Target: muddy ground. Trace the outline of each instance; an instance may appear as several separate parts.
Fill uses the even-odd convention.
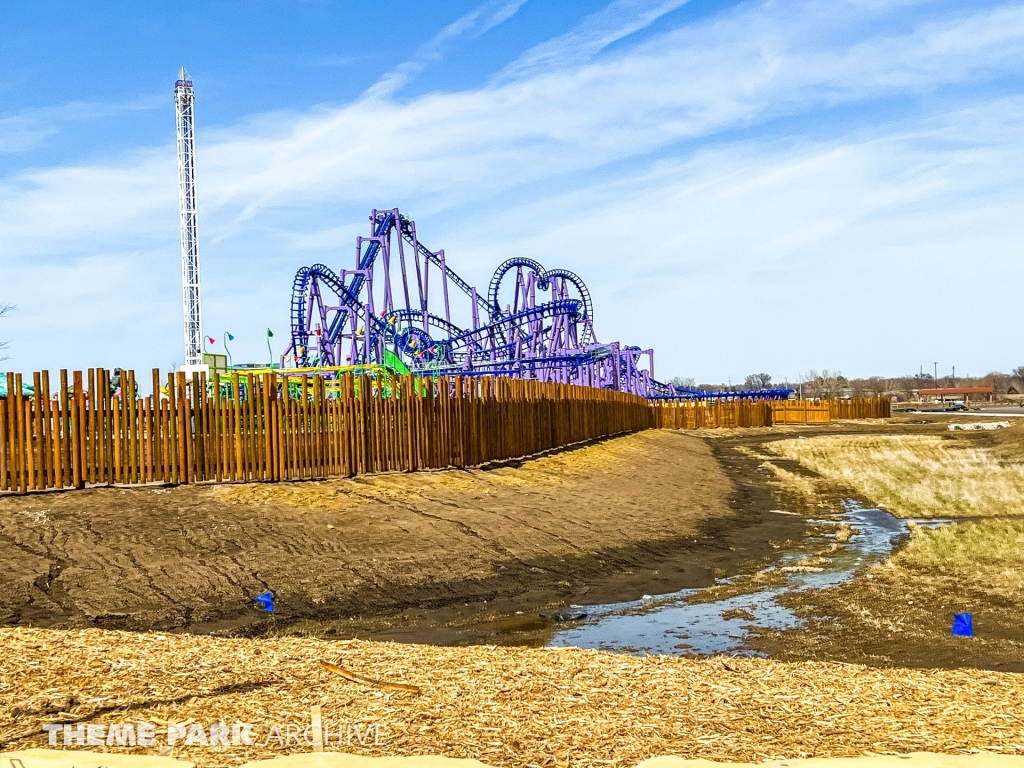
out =
[[[789,661],[838,661],[879,667],[954,668],[967,667],[1019,673],[1024,671],[1024,609],[1020,595],[1009,597],[990,590],[983,578],[956,578],[935,569],[897,570],[878,568],[862,574],[847,583],[830,589],[791,593],[780,600],[806,621],[803,627],[779,633],[765,632],[751,644],[774,659]],[[972,613],[975,637],[960,637],[951,635],[952,616],[957,613]]]
[[[831,588],[790,592],[779,600],[805,622],[801,627],[781,632],[760,631],[750,647],[775,659],[790,661],[837,661],[883,667],[952,668],[966,667],[1024,673],[1024,593],[1006,586],[1017,582],[998,571],[1016,566],[982,563],[965,571],[941,567],[916,566],[896,557],[882,564],[860,570],[852,580]],[[979,422],[977,415],[954,418],[917,414],[894,418],[883,425],[847,423],[839,428],[846,432],[940,435],[959,447],[984,449],[1006,462],[1019,463],[1024,456],[1024,419],[1013,419],[1010,429],[948,432],[949,422]],[[782,487],[774,489],[782,505],[811,518],[817,512],[835,508],[838,500],[851,497],[869,507],[874,500],[859,497],[849,489],[829,484],[795,462],[772,458],[772,462],[793,473],[815,478],[815,491],[809,494]],[[736,450],[761,453],[767,440],[751,434],[723,437],[721,442]],[[971,613],[975,635],[968,638],[951,635],[953,614]],[[805,431],[804,436],[837,433],[835,425],[827,430]]]
[[[112,488],[0,498],[0,623],[19,625],[148,629],[225,634],[309,634],[451,644],[544,644],[562,624],[557,607],[619,602],[713,584],[724,577],[758,572],[809,529],[804,519],[837,510],[850,490],[834,487],[810,496],[780,486],[762,464],[766,443],[781,437],[850,433],[938,434],[1018,462],[1024,453],[1024,422],[997,432],[947,432],[951,418],[917,414],[882,422],[845,422],[821,428],[715,430],[699,433],[652,431],[480,469],[298,483],[130,489]],[[966,578],[926,569],[863,572],[839,587],[788,594],[783,600],[806,621],[799,630],[760,633],[751,649],[785,660],[839,660],[878,666],[971,667],[1024,672],[1024,596],[994,593],[982,572]],[[972,611],[979,636],[968,640],[949,635],[952,613]],[[277,601],[273,618],[255,609],[251,598],[269,588]],[[776,458],[772,462],[794,475],[814,475],[796,463]],[[744,579],[714,590],[743,591]],[[770,513],[775,508],[798,510],[802,517]]]
[[[470,642],[481,638],[479,629],[467,633],[458,627],[491,616],[536,618],[541,609],[576,603],[616,601],[703,585],[769,561],[780,541],[801,535],[803,521],[767,514],[773,502],[751,459],[733,451],[716,459],[716,444],[679,432],[649,431],[529,460],[479,469],[298,483],[101,489],[0,498],[0,622],[20,625],[254,633],[305,626],[336,634]],[[277,608],[272,618],[254,607],[253,596],[272,590]]]

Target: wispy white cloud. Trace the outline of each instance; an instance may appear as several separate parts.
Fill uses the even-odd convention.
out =
[[[98,248],[122,248],[130,241],[162,239],[177,232],[177,222],[166,217],[177,208],[177,168],[172,146],[172,152],[147,150],[135,153],[122,165],[83,166],[34,169],[0,180],[0,202],[6,214],[0,222],[0,238],[4,261],[45,258],[59,260],[73,254],[94,252]]]
[[[0,117],[0,154],[23,152],[46,146],[48,140],[59,133],[65,124],[97,119],[123,113],[155,109],[166,104],[166,99],[158,100],[151,97],[138,99],[122,104],[111,104],[77,101],[54,107],[27,109],[17,113]]]
[[[334,55],[327,55],[305,60],[304,65],[311,68],[345,67],[360,61],[362,57],[358,56]]]
[[[285,328],[290,275],[304,262],[349,260],[353,228],[364,229],[366,209],[398,204],[419,219],[426,242],[447,249],[455,267],[481,284],[504,255],[523,252],[578,270],[596,293],[600,336],[657,347],[662,372],[707,376],[750,373],[733,366],[842,367],[854,358],[878,370],[900,370],[897,345],[885,343],[885,316],[908,323],[936,298],[956,295],[926,269],[931,260],[952,265],[966,253],[988,265],[1021,264],[1013,221],[1020,218],[1024,173],[1019,146],[1022,106],[1015,100],[973,94],[948,107],[940,98],[910,109],[907,117],[875,123],[863,114],[852,128],[792,126],[781,139],[761,135],[757,126],[804,117],[819,125],[832,119],[828,107],[923,96],[943,88],[1021,72],[1024,6],[967,7],[896,25],[890,4],[823,2],[747,4],[594,59],[604,40],[631,33],[620,1],[553,44],[483,88],[394,101],[385,88],[336,109],[262,119],[199,134],[200,220],[207,319],[235,333],[270,322]],[[94,253],[131,253],[146,288],[124,285],[138,296],[164,296],[173,308],[181,293],[173,272],[178,253],[174,148],[170,146],[136,152],[119,163],[30,171],[0,179],[0,249],[25,277],[7,299],[20,303],[34,269],[82,263]],[[818,316],[843,329],[855,318],[883,341],[857,347],[831,343],[836,359],[810,359],[802,324]],[[932,295],[926,300],[911,289],[898,295],[881,276],[894,263],[905,263]],[[514,5],[493,3],[438,42],[481,32]],[[789,331],[770,347],[750,329],[767,318]],[[49,354],[59,358],[84,343],[72,328]],[[98,293],[59,306],[63,313],[85,312]],[[138,347],[178,348],[178,332]],[[998,333],[991,345],[973,344],[976,355],[998,358]],[[985,298],[957,296],[967,311],[984,311]],[[714,335],[686,335],[708,318],[716,319]],[[632,26],[669,5],[649,3]],[[174,352],[152,352],[163,366]],[[19,311],[29,329],[34,311]],[[665,317],[648,316],[659,305]]]
[[[532,73],[547,72],[585,63],[609,46],[649,26],[663,16],[685,5],[690,0],[614,0],[609,5],[597,12],[586,17],[572,30],[531,48],[503,69],[497,77],[498,81],[522,78]]]
[[[0,118],[0,153],[12,153],[28,151],[45,145],[47,139],[59,132],[58,126],[50,121],[45,122],[39,121],[26,113],[9,117]]]
[[[158,259],[152,251],[113,251],[69,258],[62,262],[4,262],[2,294],[18,296],[18,307],[0,326],[3,338],[12,340],[7,353],[18,370],[95,367],[168,367],[172,360],[182,358],[177,346],[153,341],[181,336],[180,286],[177,291],[165,289],[180,281],[180,265],[172,258]]]
[[[414,57],[402,63],[385,75],[365,93],[370,98],[384,98],[392,95],[425,69],[429,64],[441,60],[449,48],[457,39],[465,37],[478,37],[515,15],[526,0],[490,0],[468,12],[444,28],[433,38],[418,49]]]
[[[840,48],[802,45],[803,33],[821,23],[818,13],[780,15],[756,6],[722,20],[669,33],[608,61],[546,72],[508,83],[468,92],[429,95],[404,103],[369,98],[328,113],[296,118],[282,135],[236,135],[204,149],[207,203],[235,210],[247,218],[269,206],[302,204],[327,197],[353,201],[393,196],[430,198],[441,208],[542,180],[657,151],[665,146],[816,109],[822,104],[918,93],[987,74],[993,66],[1012,67],[1024,42],[1024,6],[983,11],[880,40],[855,40]],[[937,66],[934,39],[961,35],[967,42],[945,55],[944,67]]]
[[[957,361],[958,371],[1011,366],[1015,345],[997,329],[981,338],[971,326],[944,325],[934,333],[937,306],[967,317],[1002,317],[1013,305],[1018,280],[1024,279],[1024,251],[1016,221],[1024,210],[1024,149],[1017,139],[1024,124],[1024,97],[984,101],[963,109],[852,131],[834,139],[794,143],[788,139],[745,139],[700,149],[691,156],[668,159],[620,176],[510,207],[499,218],[479,212],[444,237],[451,259],[469,251],[480,264],[493,265],[514,254],[531,254],[546,264],[559,263],[585,276],[595,300],[597,333],[655,347],[661,372],[725,379],[764,369],[784,377],[802,367],[838,367],[853,375],[911,370],[921,358]],[[996,271],[998,282],[981,277]]]

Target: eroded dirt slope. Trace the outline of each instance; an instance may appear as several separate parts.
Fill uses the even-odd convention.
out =
[[[532,594],[535,602],[578,598],[596,586],[617,599],[708,584],[731,563],[763,557],[769,549],[763,519],[769,499],[753,505],[729,479],[704,440],[679,433],[650,431],[503,467],[299,483],[130,489],[112,488],[0,498],[0,622],[49,626],[94,626],[225,631],[265,626],[268,618],[254,609],[251,597],[270,588],[277,603],[276,621],[362,616]]]

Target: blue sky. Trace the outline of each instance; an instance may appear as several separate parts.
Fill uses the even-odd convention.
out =
[[[397,206],[416,220],[421,238],[478,287],[507,256],[524,255],[580,273],[594,294],[597,337],[656,348],[656,375],[736,382],[755,370],[791,379],[812,368],[840,369],[848,375],[898,375],[939,361],[940,373],[977,374],[1024,364],[1024,258],[1024,3],[852,0],[741,2],[662,0],[556,3],[526,1],[367,4],[281,1],[240,3],[6,3],[0,34],[0,300],[19,307],[0,327],[13,370],[106,365],[166,368],[182,358],[179,247],[172,89],[179,66],[186,65],[195,80],[204,326],[209,335],[236,334],[235,359],[263,360],[265,327],[285,338],[291,277],[303,264],[347,264],[370,209]]]

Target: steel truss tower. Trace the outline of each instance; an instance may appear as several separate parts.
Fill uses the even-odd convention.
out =
[[[200,269],[195,176],[194,100],[192,80],[183,66],[175,86],[176,122],[177,137],[182,271],[184,316],[185,366],[198,366],[202,364],[202,332],[200,286]]]

